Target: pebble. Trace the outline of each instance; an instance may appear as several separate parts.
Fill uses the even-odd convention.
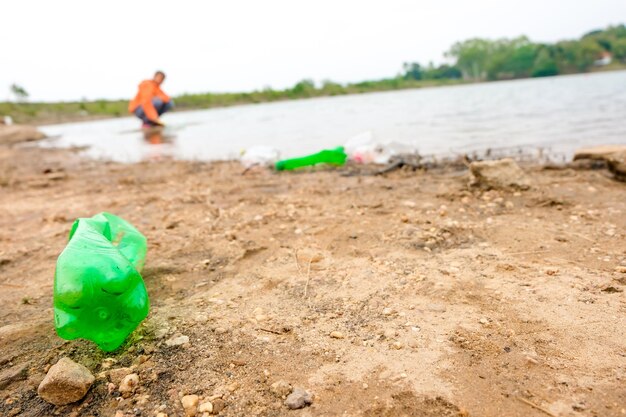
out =
[[[158,413],[157,413],[156,417],[168,417],[168,415],[164,413],[160,412]]]
[[[292,389],[291,385],[287,382],[283,380],[281,380],[274,382],[270,387],[270,391],[275,395],[281,398],[283,398],[290,394]]]
[[[338,331],[334,331],[330,333],[330,337],[336,339],[343,339],[345,337],[343,333]]]
[[[123,378],[120,384],[118,389],[124,398],[126,398],[133,394],[139,385],[139,376],[135,373],[127,375]]]
[[[221,327],[218,327],[214,330],[216,334],[224,334],[228,332],[229,331],[225,328]]]
[[[285,405],[290,409],[300,409],[312,404],[312,395],[307,391],[301,388],[295,388],[289,395],[285,401]]]
[[[419,343],[417,339],[410,339],[408,343],[408,346],[412,348],[416,348],[419,347]]]
[[[157,339],[161,339],[165,337],[169,332],[170,329],[167,327],[162,327],[164,328],[160,328],[155,331],[155,338]]]
[[[489,320],[486,318],[481,318],[479,321],[479,323],[485,325],[489,323]]]
[[[16,381],[26,379],[28,374],[29,363],[21,363],[13,366],[0,372],[0,390],[4,389]]]
[[[118,368],[110,370],[107,374],[111,383],[118,385],[119,385],[125,376],[126,376],[134,372],[129,368],[125,367],[123,368]]]
[[[255,318],[256,321],[259,322],[267,321],[269,318],[268,316],[263,314],[258,314],[260,315],[256,315]]]
[[[535,365],[539,363],[537,359],[536,359],[531,356],[526,356],[526,361],[531,364],[533,364]]]
[[[165,344],[170,347],[174,346],[178,346],[186,344],[190,343],[189,342],[189,337],[184,335],[181,336],[169,338],[165,343]]]
[[[390,328],[386,329],[385,329],[383,334],[386,339],[392,339],[396,337],[397,333],[398,332],[394,329]]]
[[[103,370],[107,370],[111,368],[116,362],[117,364],[117,360],[113,358],[105,358],[101,365],[101,369]]]
[[[213,401],[213,414],[219,414],[225,407],[225,402],[221,399],[218,398]]]
[[[181,398],[181,403],[185,412],[185,416],[192,417],[196,415],[198,403],[199,403],[199,395],[186,395]]]
[[[396,350],[400,350],[405,346],[400,342],[395,342],[393,343],[392,343],[391,347]]]
[[[212,413],[213,411],[213,404],[210,402],[205,402],[201,404],[200,404],[198,408],[198,412],[203,413]]]
[[[382,314],[386,316],[388,316],[392,314],[393,314],[393,310],[391,308],[387,307],[382,310]]]
[[[66,405],[77,401],[83,398],[93,383],[95,378],[87,368],[82,365],[75,362],[68,358],[61,358],[55,365],[51,367],[43,380],[38,387],[38,393],[40,397],[46,401],[55,405]]]

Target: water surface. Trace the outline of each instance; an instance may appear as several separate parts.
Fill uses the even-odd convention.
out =
[[[612,72],[444,87],[419,89],[240,106],[228,108],[170,113],[162,118],[169,125],[162,137],[147,137],[139,130],[140,122],[133,117],[46,126],[41,129],[56,139],[43,141],[42,146],[67,147],[86,146],[85,154],[92,157],[127,162],[166,157],[189,160],[235,159],[241,151],[255,145],[266,145],[278,149],[283,157],[290,157],[344,144],[350,137],[369,131],[374,139],[383,142],[394,141],[412,145],[423,155],[461,153],[496,148],[531,147],[544,148],[561,155],[569,155],[578,147],[597,144],[626,143],[626,71]]]

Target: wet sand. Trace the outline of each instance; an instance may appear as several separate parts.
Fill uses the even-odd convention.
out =
[[[0,374],[15,365],[27,370],[0,391],[0,415],[155,416],[159,411],[171,416],[184,416],[180,396],[197,393],[201,401],[224,402],[223,416],[621,416],[626,414],[626,184],[614,181],[606,171],[565,169],[547,170],[540,166],[524,165],[533,185],[528,191],[484,191],[468,187],[467,171],[450,167],[426,171],[398,170],[381,176],[345,175],[349,168],[279,174],[258,168],[245,173],[238,163],[196,163],[165,161],[127,165],[86,160],[71,151],[0,146]],[[147,236],[149,246],[144,278],[153,304],[150,315],[120,350],[106,355],[87,340],[63,341],[56,336],[52,322],[52,285],[56,258],[65,245],[72,220],[107,210],[128,220]],[[49,366],[65,355],[86,366],[98,378],[85,398],[75,405],[55,407],[38,398],[36,389]],[[290,412],[270,386],[281,380],[314,393],[312,406]],[[110,357],[117,374],[137,372],[140,386],[133,396],[122,398],[104,359]],[[170,347],[164,342],[179,335],[189,336],[189,343]]]

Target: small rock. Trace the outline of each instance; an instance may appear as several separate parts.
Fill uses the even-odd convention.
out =
[[[489,322],[490,321],[486,318],[481,318],[479,321],[479,323],[483,325],[487,325]]]
[[[155,338],[157,339],[161,339],[163,338],[169,333],[170,329],[166,327],[162,327],[164,328],[160,328],[155,331]]]
[[[0,144],[13,144],[21,142],[33,141],[42,139],[46,136],[35,128],[36,127],[25,125],[6,125],[2,124],[0,127]]]
[[[218,398],[213,401],[213,414],[219,414],[225,407],[226,406],[224,401],[222,399]]]
[[[529,355],[530,356],[526,356],[526,361],[530,364],[536,365],[540,362],[537,359]]]
[[[107,370],[111,368],[116,362],[117,364],[117,360],[113,358],[105,358],[101,365],[101,369],[103,370]]]
[[[51,367],[44,379],[40,384],[38,388],[38,393],[40,397],[46,401],[55,405],[66,405],[77,401],[83,398],[93,383],[95,379],[89,370],[82,365],[75,362],[68,358],[61,358],[55,365]]]
[[[398,332],[394,329],[390,328],[386,329],[385,329],[383,334],[386,339],[392,339],[396,337],[397,333]]]
[[[300,409],[312,404],[312,395],[307,391],[301,388],[295,388],[287,398],[284,404],[290,409]]]
[[[396,350],[401,350],[404,346],[401,342],[397,342],[392,343],[391,347]]]
[[[623,181],[626,181],[626,145],[605,145],[603,146],[599,146],[577,150],[574,156],[574,161],[584,159],[597,160],[601,160],[606,162],[610,171],[615,175],[616,179]]]
[[[114,384],[119,385],[123,379],[123,378],[132,373],[134,372],[129,368],[123,367],[125,368],[121,368],[111,369],[107,374],[108,376],[110,381]]]
[[[189,342],[189,337],[184,335],[181,336],[169,338],[165,343],[165,344],[170,347],[174,346],[178,346],[186,344],[190,343]]]
[[[166,413],[160,412],[158,413],[157,413],[156,417],[168,417],[168,415]]]
[[[270,391],[275,395],[281,398],[285,397],[291,393],[292,388],[290,384],[283,380],[281,380],[274,382],[270,387]]]
[[[476,186],[489,189],[520,189],[524,190],[530,188],[530,181],[526,175],[514,160],[509,158],[492,161],[476,161],[471,163],[469,168],[472,175],[470,182],[470,186]]]
[[[419,346],[419,341],[416,339],[410,339],[408,343],[408,346],[412,348],[418,348]]]
[[[387,307],[382,310],[382,314],[386,316],[388,316],[392,314],[393,314],[393,309]]]
[[[267,315],[263,314],[258,314],[260,315],[256,315],[255,318],[256,321],[259,322],[267,321],[270,318]]]
[[[344,338],[344,334],[342,332],[336,331],[334,331],[330,333],[330,337],[336,339],[342,339]]]
[[[186,395],[182,397],[181,402],[186,416],[191,417],[195,416],[197,411],[197,407],[199,402],[199,395]]]
[[[13,366],[1,372],[0,373],[0,390],[4,389],[12,383],[16,381],[26,379],[28,367],[28,363],[21,363]]]
[[[218,327],[214,330],[216,334],[224,334],[228,332],[229,331],[225,328],[221,327]]]
[[[124,376],[120,384],[118,389],[124,398],[126,398],[132,395],[139,385],[139,376],[135,373]]]
[[[200,404],[198,408],[198,412],[203,413],[212,413],[213,411],[213,404],[210,402],[205,402],[201,404]]]

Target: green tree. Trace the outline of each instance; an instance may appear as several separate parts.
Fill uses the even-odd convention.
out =
[[[534,77],[541,77],[558,75],[559,71],[556,62],[552,57],[548,48],[543,46],[539,51],[535,60],[532,67],[531,76]]]
[[[404,78],[408,80],[422,80],[422,68],[420,64],[416,62],[407,62],[403,64]]]
[[[292,96],[303,97],[309,97],[313,95],[315,91],[315,85],[313,80],[308,79],[304,79],[296,84],[290,91]]]
[[[617,38],[612,44],[612,51],[614,59],[624,61],[626,61],[626,37],[622,38]]]
[[[494,46],[493,41],[477,38],[455,43],[445,55],[456,59],[456,65],[462,72],[464,78],[477,81],[485,79],[487,75],[487,66]]]
[[[15,83],[10,86],[10,92],[15,96],[16,100],[17,101],[22,102],[27,100],[29,96],[29,93],[23,87]]]
[[[576,50],[576,65],[579,71],[585,71],[592,67],[594,63],[600,56],[603,51],[603,49],[598,43],[591,39],[582,39],[578,44]]]

